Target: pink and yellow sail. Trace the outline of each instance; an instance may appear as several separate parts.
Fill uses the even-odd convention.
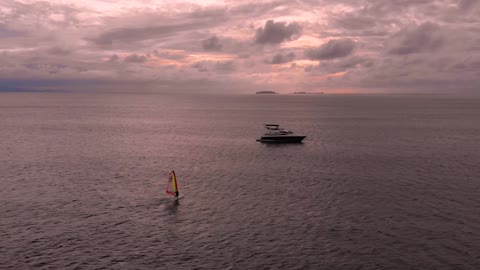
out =
[[[178,186],[176,176],[174,171],[173,170],[169,173],[168,178],[168,180],[166,189],[166,193],[171,194],[169,195],[176,196],[174,195],[178,194]]]

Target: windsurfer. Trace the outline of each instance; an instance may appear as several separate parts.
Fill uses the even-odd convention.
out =
[[[177,180],[175,174],[176,173],[172,170],[169,174],[168,176],[168,180],[166,189],[166,193],[171,195],[175,197],[175,200],[178,200],[179,196],[179,192],[177,184]]]

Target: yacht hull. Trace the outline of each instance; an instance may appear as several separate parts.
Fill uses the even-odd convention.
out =
[[[257,139],[258,142],[267,143],[301,143],[302,141],[306,136],[302,136],[298,135],[300,136],[262,136],[261,138]]]

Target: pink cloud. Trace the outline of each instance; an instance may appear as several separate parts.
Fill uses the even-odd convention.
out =
[[[480,83],[477,64],[480,60],[480,39],[477,34],[480,21],[480,5],[471,0],[339,1],[289,1],[285,0],[233,1],[189,1],[166,3],[162,1],[113,1],[91,0],[72,2],[54,0],[31,3],[27,1],[3,0],[0,4],[0,79],[60,81],[75,80],[102,81],[102,85],[128,81],[125,87],[152,80],[179,81],[197,80],[209,85],[228,82],[253,88],[272,84],[279,92],[288,91],[300,85],[305,92],[320,89],[359,89],[367,91],[397,91],[401,88],[442,90],[444,85],[455,83],[459,90],[479,89]]]

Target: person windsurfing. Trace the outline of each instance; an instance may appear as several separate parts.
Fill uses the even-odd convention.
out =
[[[178,200],[179,196],[179,192],[178,187],[176,176],[174,170],[173,170],[169,173],[168,178],[168,180],[166,189],[166,193],[171,195],[175,197],[175,200]]]

